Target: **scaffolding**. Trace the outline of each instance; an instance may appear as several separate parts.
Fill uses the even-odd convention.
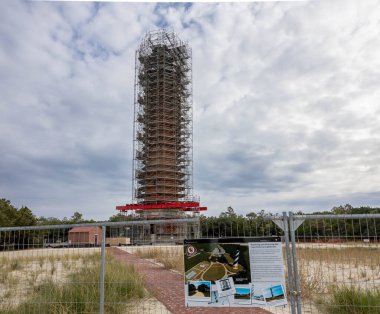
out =
[[[134,131],[132,203],[115,207],[121,212],[132,211],[137,219],[149,221],[149,224],[136,230],[136,238],[148,239],[151,244],[159,242],[177,242],[191,235],[198,237],[199,229],[199,219],[188,224],[172,224],[173,219],[194,216],[208,209],[199,205],[199,197],[194,197],[192,176],[193,170],[193,142],[192,133],[193,129],[192,114],[192,59],[191,50],[187,43],[182,42],[175,33],[164,30],[148,32],[141,42],[135,56]],[[168,224],[158,225],[153,221],[159,219],[168,219]]]
[[[192,178],[192,145],[192,63],[191,48],[179,39],[174,32],[168,32],[163,30],[146,33],[136,53],[134,118],[133,195],[133,204],[154,205],[166,203],[189,202],[194,201],[192,194],[193,185]]]

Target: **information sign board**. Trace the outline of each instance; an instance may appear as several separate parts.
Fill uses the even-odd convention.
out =
[[[206,307],[245,307],[282,306],[287,304],[285,285],[284,265],[282,251],[281,237],[256,237],[251,238],[205,239],[193,239],[184,241],[184,263],[185,267],[184,282],[186,306],[191,307],[201,306]]]

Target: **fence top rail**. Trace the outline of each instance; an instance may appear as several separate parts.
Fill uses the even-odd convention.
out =
[[[43,230],[50,229],[61,229],[79,227],[98,227],[96,226],[103,227],[101,226],[109,227],[126,226],[130,226],[156,224],[165,224],[188,223],[195,223],[200,221],[199,218],[184,218],[182,219],[144,220],[137,221],[107,222],[86,223],[78,224],[49,225],[35,226],[8,227],[0,227],[0,232],[5,231]]]
[[[380,214],[344,214],[338,215],[340,214],[336,215],[293,215],[293,219],[296,220],[310,220],[331,219],[343,219],[347,220],[352,219],[380,219]]]

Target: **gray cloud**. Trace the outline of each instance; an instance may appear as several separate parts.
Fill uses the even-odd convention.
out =
[[[193,47],[194,128],[194,175],[195,191],[213,215],[231,205],[242,213],[255,209],[282,210],[323,210],[348,201],[356,205],[380,205],[378,183],[380,154],[379,82],[380,54],[379,2],[370,0],[363,4],[356,1],[308,2],[191,4],[63,3],[4,1],[0,4],[0,141],[0,194],[20,206],[25,203],[41,216],[70,216],[75,209],[89,217],[104,219],[115,213],[114,206],[131,201],[131,191],[134,55],[140,39],[147,30],[163,26],[171,27]]]

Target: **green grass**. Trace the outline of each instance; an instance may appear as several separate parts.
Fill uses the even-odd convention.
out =
[[[187,257],[185,254],[185,269],[190,269],[201,262],[206,260],[207,261],[211,254],[207,252],[200,251],[199,254],[196,255],[191,257]],[[186,255],[186,252],[185,253]]]
[[[21,267],[21,262],[18,260],[12,260],[10,264],[10,270],[13,271],[21,269],[22,265]]]
[[[220,264],[213,264],[206,272],[203,276],[203,279],[206,280],[211,280],[213,281],[221,279],[225,274],[225,268]]]
[[[323,299],[321,298],[317,300],[317,305],[320,310],[327,314],[376,314],[380,313],[380,290],[374,291],[364,290],[360,290],[356,288],[352,287],[341,287],[337,288],[332,288],[330,293],[330,297]]]
[[[86,263],[87,265],[77,272],[70,274],[66,283],[57,283],[50,279],[36,286],[34,295],[27,301],[21,304],[17,308],[9,309],[1,313],[17,314],[15,313],[61,313],[99,313],[99,294],[100,296],[99,281],[100,267],[99,262],[100,258],[99,254],[93,254],[93,256],[86,256]],[[114,314],[125,313],[125,309],[129,302],[138,300],[146,296],[147,292],[144,288],[142,276],[137,273],[133,265],[126,265],[121,263],[111,256],[107,256],[105,272],[105,312]]]

